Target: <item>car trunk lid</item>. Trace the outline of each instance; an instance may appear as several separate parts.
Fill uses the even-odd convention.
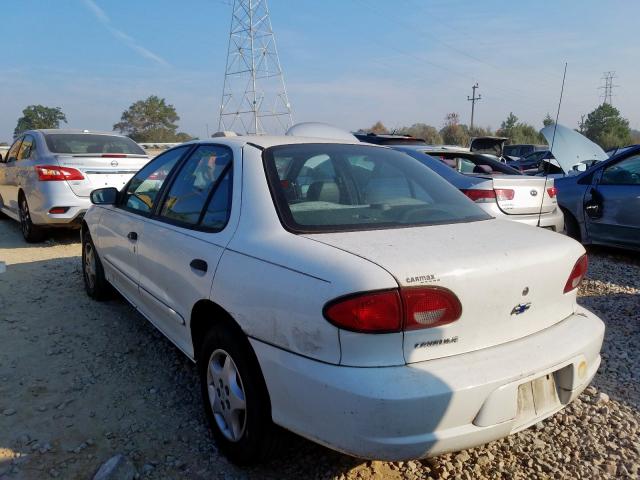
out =
[[[500,209],[506,214],[511,215],[520,215],[544,213],[548,213],[557,208],[557,200],[553,189],[555,181],[551,178],[528,176],[500,175],[492,177],[494,190],[496,191],[496,200]],[[549,195],[551,190],[553,196]]]
[[[73,168],[80,171],[85,179],[81,180],[71,180],[67,182],[74,193],[80,197],[88,197],[91,191],[99,188],[112,187],[121,189],[136,172],[150,160],[146,155],[124,154],[59,154],[55,156],[61,167]]]
[[[435,286],[448,289],[458,297],[462,306],[462,314],[458,321],[439,327],[407,331],[403,335],[403,351],[406,362],[410,363],[454,355],[489,347],[521,338],[547,328],[572,314],[575,306],[575,292],[563,294],[564,286],[577,259],[585,252],[577,242],[560,235],[514,222],[488,220],[476,222],[411,228],[307,235],[308,237],[375,262],[391,274],[402,289],[420,286]]]

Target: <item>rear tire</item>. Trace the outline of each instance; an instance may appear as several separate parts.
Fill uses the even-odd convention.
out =
[[[206,335],[198,356],[198,370],[200,378],[202,395],[206,416],[219,450],[234,463],[240,465],[248,465],[263,462],[272,456],[280,446],[281,430],[272,422],[269,395],[256,357],[247,339],[241,331],[221,323],[212,328]]]
[[[40,242],[44,239],[45,233],[43,228],[33,224],[27,200],[23,192],[21,192],[19,196],[19,215],[22,233],[26,242],[31,243],[36,243]]]
[[[82,238],[82,267],[85,290],[88,296],[95,300],[100,301],[106,300],[112,297],[113,291],[104,274],[104,270],[96,249],[88,232],[85,232]]]

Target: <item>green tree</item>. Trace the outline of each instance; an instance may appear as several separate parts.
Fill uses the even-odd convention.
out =
[[[548,112],[543,120],[543,126],[546,127],[551,126],[555,124],[555,120],[551,117],[549,113]]]
[[[630,134],[631,132],[631,137],[633,145],[634,144],[640,144],[640,130],[631,129]]]
[[[440,132],[444,144],[452,145],[467,146],[469,143],[469,135],[467,132],[459,122],[459,115],[456,113],[450,113],[445,117],[445,121],[443,127]]]
[[[466,125],[462,125],[462,127],[468,135],[471,138],[487,136],[492,136],[495,134],[489,126],[485,127],[479,127],[475,126],[472,130]]]
[[[153,95],[144,100],[140,100],[134,103],[122,114],[120,122],[114,124],[113,129],[125,134],[137,142],[181,142],[193,138],[184,132],[177,132],[179,117],[173,105],[167,104],[164,98]]]
[[[60,107],[48,107],[41,105],[29,105],[22,112],[23,116],[18,119],[17,124],[14,130],[14,137],[26,130],[35,129],[59,128],[61,122],[67,123],[67,119]]]
[[[435,127],[422,123],[416,123],[409,127],[404,127],[398,130],[397,133],[403,135],[407,135],[424,140],[428,144],[435,145],[442,144],[442,137]]]
[[[500,128],[496,131],[496,135],[508,138],[507,144],[545,144],[546,142],[543,136],[531,125],[518,121],[518,117],[511,112],[510,113],[506,120],[502,122]]]
[[[588,114],[586,119],[583,124],[583,134],[588,138],[599,145],[605,150],[615,147],[629,145],[632,141],[631,131],[629,127],[629,121],[621,116],[619,111],[611,105],[604,103]]]

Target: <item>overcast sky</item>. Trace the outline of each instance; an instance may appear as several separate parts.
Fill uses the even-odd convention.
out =
[[[471,85],[478,81],[482,98],[476,109],[476,124],[497,127],[510,111],[539,128],[547,111],[555,116],[565,60],[569,65],[560,122],[575,127],[581,116],[599,105],[603,71],[617,71],[613,101],[634,128],[640,128],[640,96],[633,87],[640,79],[640,55],[637,30],[640,6],[637,0],[601,2],[596,0],[519,2],[494,0],[468,2],[453,0],[269,0],[272,22],[295,121],[324,121],[349,129],[369,126],[379,119],[391,128],[422,122],[440,127],[447,112],[458,112],[465,123],[469,122]],[[212,132],[217,127],[231,12],[226,0],[2,0],[2,36],[0,42],[0,141],[9,141],[22,109],[31,103],[58,106],[66,113],[70,127],[109,130],[129,104],[153,94],[163,97],[179,111],[181,131],[204,138],[207,124]]]

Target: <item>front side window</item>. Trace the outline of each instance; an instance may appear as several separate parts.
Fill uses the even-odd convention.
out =
[[[393,150],[363,145],[333,144],[299,144],[272,147],[264,151],[264,162],[269,184],[280,216],[286,228],[298,232],[316,232],[374,229],[439,224],[482,220],[492,218],[445,180],[413,158]],[[281,158],[290,158],[283,169]]]
[[[183,146],[168,151],[158,156],[139,171],[131,180],[127,186],[120,204],[125,208],[143,214],[148,214],[153,210],[159,191],[173,168],[179,160],[189,148],[189,146]]]
[[[220,229],[220,212],[224,209],[225,217],[222,226],[226,223],[226,207],[220,203],[229,196],[221,192],[222,197],[216,198],[217,191],[221,189],[229,191],[229,173],[232,163],[232,155],[231,150],[225,147],[213,145],[203,145],[198,147],[184,164],[176,176],[166,197],[160,213],[160,217],[185,226],[198,226],[205,216],[206,221],[204,227]],[[219,219],[214,218],[217,214]],[[206,205],[210,206],[205,210]]]
[[[603,173],[600,183],[604,185],[640,185],[640,155],[634,155],[606,168]]]

